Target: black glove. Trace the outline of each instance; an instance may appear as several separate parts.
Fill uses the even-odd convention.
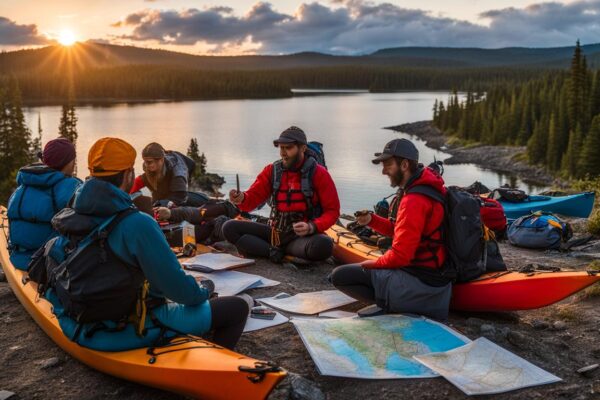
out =
[[[200,281],[200,286],[201,286],[208,291],[208,295],[209,299],[213,295],[215,290],[215,286],[213,281],[209,279],[205,279]]]

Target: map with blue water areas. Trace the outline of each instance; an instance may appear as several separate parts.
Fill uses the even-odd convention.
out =
[[[416,355],[446,351],[462,346],[471,340],[444,325],[431,320],[400,315],[384,315],[369,318],[315,319],[292,319],[294,324],[321,374],[331,376],[372,379],[426,378],[440,376],[413,358]]]

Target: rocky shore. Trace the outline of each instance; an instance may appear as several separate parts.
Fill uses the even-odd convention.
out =
[[[529,165],[522,157],[526,150],[525,146],[502,146],[476,145],[460,146],[451,143],[448,136],[444,136],[440,130],[432,125],[432,121],[420,121],[384,128],[391,130],[415,136],[426,142],[427,146],[442,151],[452,156],[443,162],[447,165],[472,163],[491,170],[516,176],[527,183],[549,186],[562,186],[561,182],[540,167]]]

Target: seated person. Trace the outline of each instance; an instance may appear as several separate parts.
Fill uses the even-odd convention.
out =
[[[427,185],[444,195],[446,191],[442,177],[430,168],[423,168],[418,162],[418,151],[412,142],[405,139],[396,139],[386,144],[382,153],[376,153],[375,164],[383,163],[382,175],[388,175],[392,186],[400,188],[397,210],[392,210],[392,219],[386,219],[371,213],[365,213],[357,218],[359,224],[370,227],[381,234],[393,237],[391,248],[376,260],[370,260],[357,264],[339,266],[332,272],[331,281],[336,288],[359,301],[376,304],[385,312],[404,312],[424,315],[439,320],[447,320],[451,290],[450,280],[442,274],[442,270],[447,253],[442,237],[442,230],[444,219],[444,205],[423,194],[406,192],[415,186]]]
[[[229,201],[224,201],[212,199],[200,207],[177,207],[173,208],[163,207],[155,207],[153,211],[158,221],[166,221],[170,223],[177,223],[187,221],[195,226],[195,238],[197,243],[203,243],[208,240],[215,242],[224,240],[222,233],[222,227],[225,222],[232,218],[237,217],[240,213],[239,209]]]
[[[268,225],[248,221],[232,220],[225,223],[223,227],[223,237],[236,246],[239,252],[247,256],[268,257],[275,262],[282,262],[283,258],[287,255],[311,261],[322,261],[332,256],[333,243],[323,232],[335,224],[340,214],[340,203],[335,185],[326,168],[318,164],[315,158],[306,156],[307,142],[305,133],[297,127],[290,127],[284,131],[274,143],[279,148],[281,159],[266,166],[249,189],[245,192],[234,190],[229,192],[230,201],[243,211],[249,212],[269,200],[272,209]]]
[[[159,144],[154,142],[147,145],[142,151],[143,165],[144,173],[136,178],[130,193],[134,193],[147,186],[151,193],[153,203],[162,202],[166,205],[169,201],[177,206],[187,204],[188,200],[188,185],[190,177],[195,167],[195,162],[188,157],[176,151],[167,151]]]
[[[78,178],[73,177],[76,155],[75,148],[72,142],[64,138],[58,138],[50,141],[46,144],[40,158],[43,163],[37,163],[21,168],[17,175],[17,188],[11,196],[8,204],[9,232],[9,244],[10,260],[15,267],[22,270],[27,270],[31,257],[35,251],[57,234],[51,225],[51,221],[55,214],[65,207],[82,182]]]
[[[149,346],[180,333],[198,335],[214,332],[213,342],[230,349],[235,346],[244,328],[248,312],[248,305],[243,299],[236,297],[210,298],[214,289],[213,281],[205,280],[198,283],[193,277],[185,274],[156,222],[152,218],[134,208],[129,193],[135,176],[133,167],[136,153],[132,146],[120,139],[107,137],[99,140],[90,149],[88,160],[91,176],[78,191],[71,209],[65,209],[53,222],[61,234],[51,246],[47,262],[50,281],[46,297],[52,304],[62,330],[70,339],[85,347],[106,351],[119,351]],[[81,239],[99,227],[105,227],[107,235],[100,245],[95,245],[99,256],[88,255]],[[74,262],[65,262],[67,246],[73,255],[80,250],[81,256]],[[135,312],[146,304],[147,312],[146,317]],[[136,315],[135,324],[128,322]],[[122,316],[106,318],[99,315]]]

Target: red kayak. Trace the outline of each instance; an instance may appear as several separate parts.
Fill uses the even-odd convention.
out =
[[[539,308],[553,304],[599,281],[600,276],[592,272],[580,271],[539,272],[527,273],[511,271],[488,273],[473,281],[454,285],[450,308],[454,310],[485,312],[513,311]],[[383,254],[378,248],[367,244],[345,228],[335,225],[325,233],[335,241],[334,257],[344,263],[357,263],[370,259],[376,259]]]

